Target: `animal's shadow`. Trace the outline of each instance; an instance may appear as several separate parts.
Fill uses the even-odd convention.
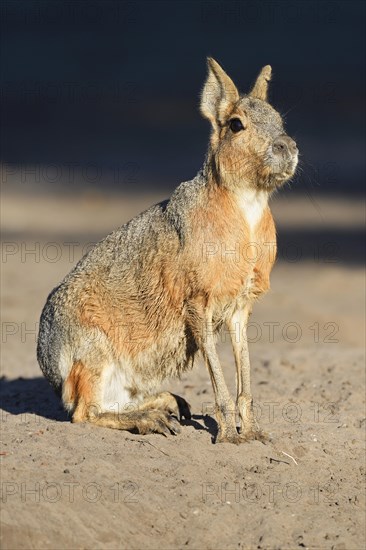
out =
[[[28,378],[18,378],[11,381],[4,377],[0,379],[0,406],[2,410],[14,415],[34,415],[61,422],[65,422],[71,419],[63,407],[60,399],[55,393],[46,379],[42,377]],[[197,430],[203,430],[210,433],[214,441],[218,430],[216,421],[212,417],[205,415],[192,415],[191,420],[182,420],[182,426],[192,426]]]
[[[197,430],[202,430],[206,432],[210,433],[213,443],[215,441],[218,433],[218,426],[216,420],[210,416],[206,415],[192,415],[192,418],[189,420],[182,420],[181,423],[184,426],[193,426]]]
[[[47,380],[42,377],[38,377],[26,379],[21,377],[13,380],[9,380],[3,377],[0,381],[0,405],[2,410],[15,415],[35,415],[62,422],[69,420],[68,414],[64,410],[60,399],[54,392]]]

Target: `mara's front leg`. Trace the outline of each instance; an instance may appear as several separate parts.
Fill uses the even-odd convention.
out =
[[[251,391],[250,368],[250,363],[247,333],[247,326],[250,313],[250,306],[246,306],[243,310],[237,310],[228,323],[234,352],[236,367],[237,405],[241,423],[240,434],[243,440],[257,439],[263,441],[267,440],[267,436],[260,430],[255,417],[253,406],[253,400]]]
[[[215,344],[212,327],[212,316],[206,318],[202,341],[202,350],[211,379],[215,398],[217,420],[219,428],[216,442],[228,442],[237,444],[242,441],[236,429],[235,412],[235,405],[226,385]]]

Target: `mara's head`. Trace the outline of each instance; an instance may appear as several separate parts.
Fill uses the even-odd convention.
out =
[[[208,57],[208,76],[202,92],[201,101],[201,113],[211,122],[212,130],[210,142],[209,159],[212,169],[219,177],[221,182],[231,187],[251,187],[271,191],[280,186],[294,175],[298,160],[298,151],[295,141],[286,134],[281,116],[267,101],[268,84],[271,78],[271,66],[265,66],[261,71],[252,89],[248,94],[240,95],[235,85],[231,79],[214,59]]]

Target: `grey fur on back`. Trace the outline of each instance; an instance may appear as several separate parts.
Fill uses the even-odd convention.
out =
[[[41,315],[37,351],[37,358],[43,372],[57,392],[61,391],[62,379],[59,371],[60,355],[63,344],[72,337],[76,320],[69,316],[73,309],[65,306],[73,299],[73,290],[78,284],[78,279],[81,274],[84,282],[86,277],[91,280],[102,272],[108,281],[123,287],[124,278],[128,276],[130,294],[134,292],[138,300],[144,289],[141,285],[143,271],[151,256],[169,249],[176,251],[183,247],[189,236],[189,228],[186,223],[188,212],[199,203],[202,189],[208,184],[201,170],[194,179],[180,184],[169,199],[152,206],[112,232],[88,251],[64,279],[49,295]],[[130,288],[134,281],[135,288]]]

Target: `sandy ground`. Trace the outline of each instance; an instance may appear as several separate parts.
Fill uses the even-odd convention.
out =
[[[35,356],[37,322],[47,294],[71,268],[89,245],[162,196],[108,197],[92,194],[72,198],[19,196],[4,193],[2,201],[3,243],[2,247],[1,466],[1,548],[150,549],[184,548],[201,549],[274,549],[315,548],[339,550],[359,550],[365,546],[364,451],[365,427],[364,314],[364,275],[361,262],[363,208],[359,202],[317,199],[315,203],[305,198],[278,198],[272,207],[279,223],[280,257],[272,276],[272,291],[256,306],[250,329],[253,388],[258,420],[271,437],[269,444],[254,442],[236,447],[229,444],[213,445],[217,427],[212,413],[213,396],[208,374],[199,360],[191,373],[165,386],[184,396],[192,404],[193,420],[185,422],[179,437],[141,436],[91,426],[71,424],[46,381],[42,378]],[[221,337],[220,353],[229,387],[234,391],[234,367],[227,334]]]

